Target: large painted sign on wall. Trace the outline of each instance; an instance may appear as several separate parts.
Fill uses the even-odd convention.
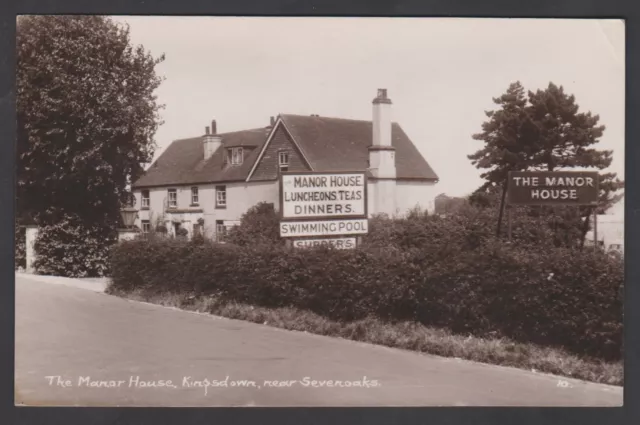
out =
[[[282,174],[281,179],[281,210],[283,219],[345,217],[366,217],[367,213],[366,194],[366,177],[364,173],[314,173],[298,174]]]
[[[300,248],[322,245],[329,245],[344,249],[354,248],[357,240],[354,236],[368,233],[367,205],[367,181],[365,172],[352,172],[320,173],[311,172],[307,173],[282,173],[280,179],[280,236],[286,238],[296,238],[291,245]]]
[[[512,205],[596,205],[598,201],[599,190],[598,185],[599,181],[598,172],[575,172],[571,171],[541,172],[511,171],[509,175],[507,190],[507,202]]]

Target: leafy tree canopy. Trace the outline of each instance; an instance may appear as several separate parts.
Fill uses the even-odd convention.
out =
[[[598,125],[600,117],[589,112],[579,112],[579,107],[574,96],[565,93],[563,87],[550,83],[546,89],[526,93],[519,81],[511,84],[505,93],[499,97],[492,100],[499,108],[485,112],[489,120],[482,124],[482,132],[473,135],[474,139],[484,142],[484,147],[468,157],[477,168],[484,170],[481,176],[486,181],[477,191],[484,192],[494,185],[503,186],[510,170],[546,170],[550,171],[575,168],[603,170],[610,166],[613,152],[609,150],[599,150],[595,148],[605,129],[605,125]],[[601,209],[606,209],[621,196],[614,193],[623,187],[623,182],[618,179],[615,173],[600,173]]]
[[[128,27],[117,24],[107,17],[97,16],[25,16],[19,18],[17,24],[18,215],[31,215],[42,223],[54,223],[67,213],[78,215],[87,223],[96,221],[114,224],[118,217],[119,203],[128,197],[127,188],[143,171],[143,163],[151,161],[155,148],[153,137],[159,124],[159,106],[153,93],[163,80],[156,74],[155,66],[164,60],[164,55],[154,59],[142,46],[131,45]]]

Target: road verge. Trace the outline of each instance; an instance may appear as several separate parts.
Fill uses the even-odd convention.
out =
[[[235,303],[225,303],[212,296],[196,297],[192,295],[170,293],[154,294],[137,289],[129,292],[107,286],[106,293],[124,298],[220,316],[228,318],[253,322],[289,330],[301,331],[414,351],[446,357],[450,357],[553,374],[599,383],[621,386],[623,382],[623,362],[606,362],[602,360],[577,356],[561,349],[516,342],[503,338],[494,339],[452,334],[446,330],[428,327],[414,322],[386,322],[374,317],[348,322],[333,321],[311,312],[293,308],[267,308]]]

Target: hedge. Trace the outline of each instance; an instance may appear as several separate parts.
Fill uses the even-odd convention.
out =
[[[65,215],[54,224],[40,226],[34,245],[35,257],[34,265],[35,271],[39,274],[72,277],[100,277],[109,274],[109,254],[111,246],[117,241],[117,234],[112,226],[99,223],[88,225],[78,217],[73,215]]]
[[[409,320],[459,333],[484,337],[503,336],[518,341],[561,347],[578,354],[610,360],[620,359],[622,354],[622,290],[624,278],[621,260],[601,252],[584,251],[527,244],[508,244],[494,241],[482,227],[470,232],[474,221],[442,222],[436,227],[436,220],[424,217],[411,220],[372,220],[371,234],[360,249],[343,251],[326,248],[290,250],[277,244],[255,246],[159,239],[127,241],[114,246],[111,257],[113,289],[214,295],[223,301],[244,303],[266,307],[293,307],[309,310],[333,320],[352,321],[374,316],[393,322]],[[375,243],[384,239],[387,244]]]

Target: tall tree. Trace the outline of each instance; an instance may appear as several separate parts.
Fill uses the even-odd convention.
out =
[[[499,97],[493,98],[493,102],[500,108],[485,113],[489,120],[482,124],[482,132],[471,136],[476,140],[480,140],[486,143],[484,147],[468,157],[477,168],[486,170],[480,175],[486,181],[478,191],[485,191],[496,185],[501,187],[500,206],[496,233],[499,237],[504,208],[504,204],[507,187],[508,171],[519,169],[526,166],[531,153],[535,151],[535,141],[532,137],[531,123],[525,111],[527,103],[523,86],[518,81],[511,84],[505,93]]]
[[[41,224],[54,223],[66,214],[71,214],[90,224],[102,223],[113,228],[118,219],[120,203],[128,196],[127,187],[143,172],[143,165],[152,159],[155,147],[153,137],[159,124],[159,105],[154,94],[162,79],[156,74],[155,66],[164,60],[164,55],[154,58],[140,46],[133,46],[130,41],[129,28],[115,23],[110,18],[101,16],[23,16],[17,20],[17,74],[18,164],[17,177],[18,215],[31,215]]]
[[[499,184],[502,188],[501,212],[503,208],[508,172],[512,170],[551,170],[576,168],[604,170],[611,165],[613,152],[609,150],[599,150],[595,148],[606,127],[598,124],[600,117],[589,112],[580,112],[574,96],[565,94],[563,87],[550,83],[546,89],[528,92],[525,99],[523,87],[517,82],[511,85],[505,94],[493,101],[502,107],[486,114],[491,119],[483,124],[481,133],[473,135],[474,139],[484,141],[484,147],[468,157],[477,168],[488,170],[480,174],[486,181],[478,192],[484,191],[490,186]],[[615,192],[623,187],[623,182],[618,179],[615,173],[600,173],[600,210],[606,209],[620,197]],[[572,217],[578,220],[582,219],[580,226],[582,241],[588,229],[589,208],[571,209],[560,209],[564,220],[568,220]],[[501,214],[497,224],[500,226]]]

